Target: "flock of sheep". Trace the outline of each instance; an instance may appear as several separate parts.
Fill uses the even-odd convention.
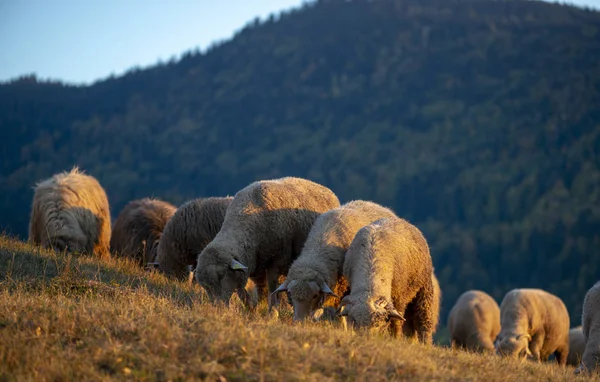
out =
[[[121,211],[112,228],[108,199],[105,192],[96,179],[75,168],[69,172],[59,173],[35,186],[28,238],[34,243],[54,250],[95,254],[104,259],[113,255],[133,258],[142,266],[154,268],[174,279],[196,281],[202,286],[211,300],[226,303],[235,292],[249,309],[254,309],[260,301],[267,301],[271,312],[285,301],[279,298],[283,292],[293,309],[294,320],[339,318],[344,326],[388,333],[394,337],[403,336],[430,345],[439,320],[441,293],[426,240],[420,230],[389,209],[369,201],[355,200],[342,205],[330,189],[308,180],[290,177],[255,182],[238,191],[234,197],[217,197],[194,199],[177,208],[167,202],[148,198],[132,201]],[[600,368],[600,281],[590,289],[584,299],[582,326],[571,330],[567,308],[558,297],[538,289],[514,289],[506,294],[500,306],[486,292],[470,290],[461,295],[449,314],[448,325],[453,347],[545,362],[552,353],[560,365],[580,365],[576,372],[598,372]]]

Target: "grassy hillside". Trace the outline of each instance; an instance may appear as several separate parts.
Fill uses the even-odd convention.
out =
[[[25,237],[34,183],[76,164],[98,179],[108,192],[113,216],[132,198],[158,196],[176,204],[197,196],[231,195],[252,181],[288,175],[302,176],[330,187],[343,201],[366,198],[390,207],[423,230],[431,246],[434,263],[444,294],[444,319],[453,302],[465,289],[483,289],[499,300],[514,287],[540,287],[560,296],[568,306],[573,321],[579,321],[583,297],[600,273],[600,13],[546,2],[514,0],[319,0],[296,10],[248,25],[232,39],[201,53],[187,53],[179,60],[83,87],[41,82],[32,77],[0,85],[0,227]]]
[[[0,380],[140,380],[155,381],[178,380],[264,381],[283,380],[295,381],[352,380],[378,381],[389,380],[463,380],[508,381],[573,380],[573,368],[562,369],[552,364],[541,365],[470,354],[440,347],[426,346],[385,338],[345,332],[335,324],[292,324],[289,315],[283,315],[281,320],[270,318],[262,306],[257,313],[246,312],[237,304],[229,310],[204,303],[201,291],[184,284],[168,282],[160,275],[144,272],[131,263],[113,260],[105,263],[90,257],[75,257],[41,251],[21,242],[2,237],[0,241],[0,373]]]

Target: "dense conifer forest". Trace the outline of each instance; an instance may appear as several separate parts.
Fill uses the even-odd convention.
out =
[[[583,295],[600,277],[600,12],[538,1],[444,0],[321,0],[267,19],[248,23],[233,39],[216,44],[205,52],[191,51],[177,59],[84,86],[42,81],[30,75],[0,85],[0,228],[25,239],[34,183],[76,164],[99,179],[109,195],[113,217],[131,199],[153,195],[177,204],[197,196],[230,195],[254,180],[294,175],[320,182],[334,190],[342,201],[369,199],[389,207],[422,229],[430,243],[434,264],[444,293],[443,318],[460,293],[471,288],[483,289],[499,300],[514,287],[539,287],[561,296],[567,305],[574,325],[579,324]]]

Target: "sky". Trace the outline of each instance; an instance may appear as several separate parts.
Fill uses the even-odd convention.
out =
[[[39,78],[59,80],[79,84],[88,84],[111,75],[120,75],[135,66],[144,67],[155,64],[160,60],[166,61],[173,57],[195,48],[203,50],[213,42],[230,38],[234,33],[256,17],[265,18],[270,14],[301,5],[305,0],[62,0],[0,0],[0,82],[26,74],[35,73]],[[568,0],[564,2],[600,8],[600,0]]]

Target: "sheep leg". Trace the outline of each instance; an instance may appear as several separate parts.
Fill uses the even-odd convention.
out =
[[[436,325],[434,308],[435,302],[433,283],[429,280],[429,284],[422,288],[416,295],[414,303],[414,307],[415,329],[419,337],[419,341],[425,344],[432,344],[433,340],[433,332]]]
[[[415,314],[416,316],[414,302],[410,302],[404,309],[404,317],[406,318],[406,322],[403,323],[402,328],[402,333],[408,340],[412,341],[416,340],[416,323]],[[397,308],[398,311],[402,311]]]
[[[565,366],[567,361],[567,357],[569,352],[568,346],[563,346],[559,348],[555,351],[555,355],[557,363],[561,366]]]
[[[533,336],[531,341],[529,344],[529,349],[532,355],[531,354],[531,359],[532,359],[537,362],[541,362],[541,358],[540,351],[544,342],[545,335],[546,334],[542,332],[538,332]]]

